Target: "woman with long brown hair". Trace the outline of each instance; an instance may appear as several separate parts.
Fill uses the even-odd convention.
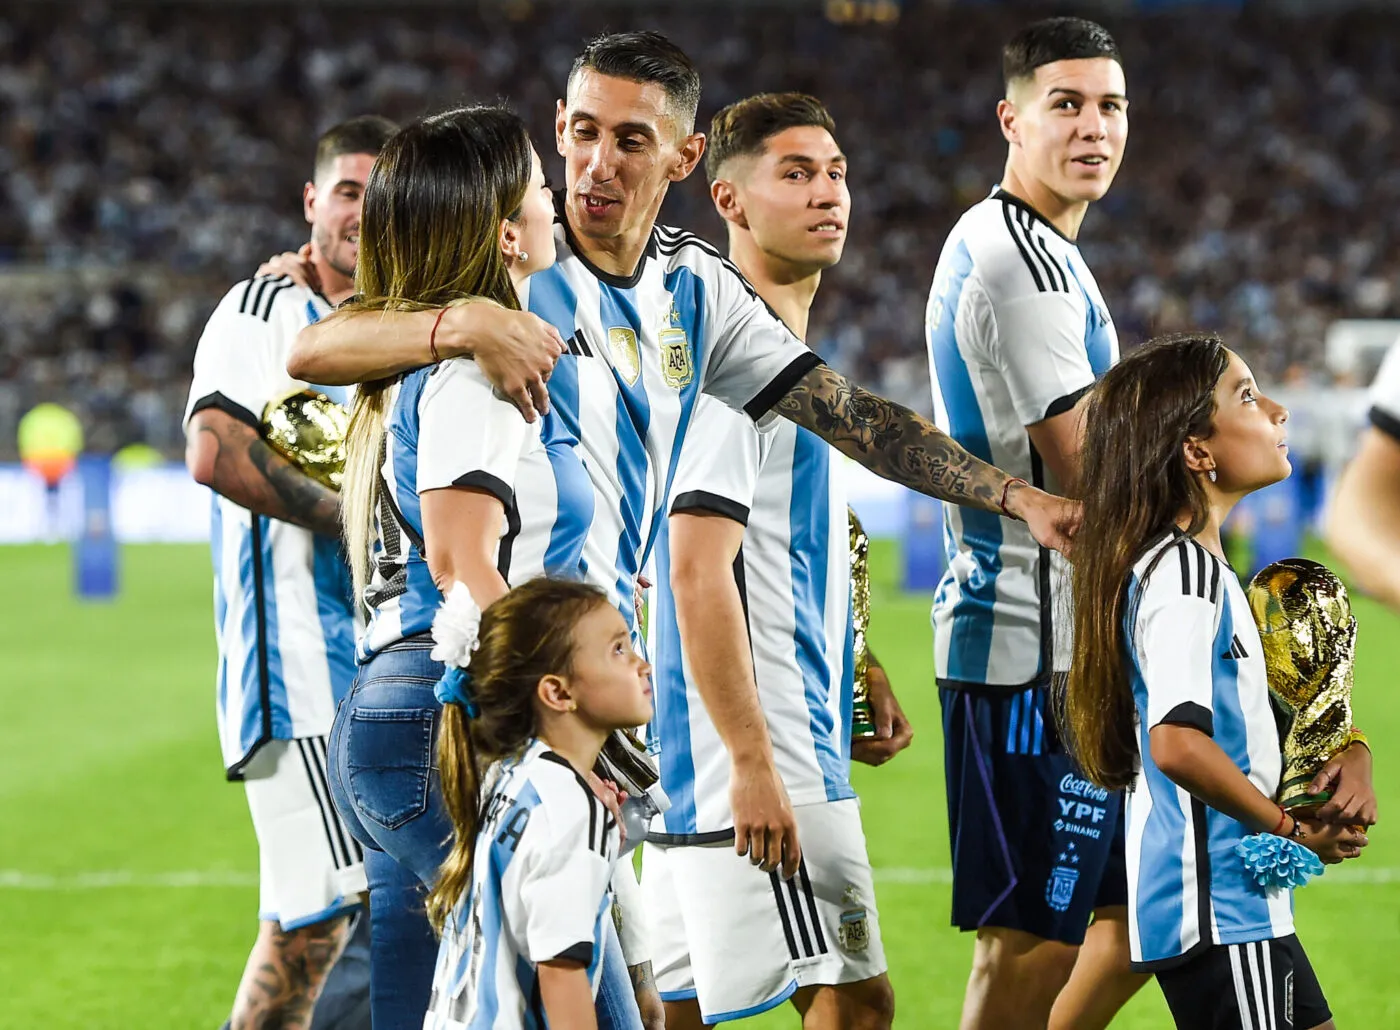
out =
[[[1286,1006],[1297,1027],[1331,1026],[1329,1009],[1292,924],[1291,887],[1259,887],[1236,846],[1272,854],[1297,841],[1329,863],[1357,855],[1367,841],[1359,829],[1284,812],[1272,801],[1281,777],[1281,752],[1258,636],[1244,593],[1222,550],[1220,525],[1240,498],[1287,477],[1286,410],[1262,394],[1246,364],[1214,335],[1192,335],[1155,340],[1103,375],[1087,406],[1079,488],[1085,508],[1074,551],[1074,658],[1060,714],[1066,744],[1090,780],[1108,789],[1128,788],[1127,847],[1131,959],[1135,971],[1155,973],[1179,1027],[1282,1026]]]
[[[337,713],[329,745],[330,791],[349,829],[365,846],[371,906],[371,1007],[376,1030],[417,1030],[427,1009],[437,943],[423,909],[423,891],[436,882],[453,834],[432,749],[443,709],[433,689],[444,670],[433,655],[432,621],[445,595],[460,583],[483,605],[505,595],[510,585],[546,574],[580,579],[585,520],[576,514],[592,510],[593,490],[572,443],[551,418],[527,424],[470,358],[456,357],[361,387],[351,419],[341,511],[357,590],[370,616],[359,646],[360,673]],[[475,107],[448,111],[404,128],[385,145],[366,184],[353,310],[389,311],[439,310],[468,301],[519,309],[517,289],[529,275],[554,263],[553,199],[520,117],[501,107]]]

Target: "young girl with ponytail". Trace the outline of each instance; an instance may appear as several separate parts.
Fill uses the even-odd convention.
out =
[[[1330,1010],[1293,926],[1291,884],[1297,880],[1273,871],[1262,888],[1246,863],[1246,853],[1286,853],[1304,865],[1313,861],[1295,842],[1330,864],[1358,855],[1367,840],[1360,827],[1283,812],[1274,802],[1282,767],[1279,731],[1271,705],[1260,640],[1243,589],[1223,554],[1220,525],[1240,498],[1287,477],[1286,410],[1262,394],[1246,364],[1213,336],[1195,335],[1158,340],[1133,353],[1101,378],[1087,408],[1079,487],[1085,508],[1074,546],[1074,658],[1060,714],[1065,742],[1089,779],[1108,789],[1127,788],[1127,863],[1132,967],[1155,973],[1179,1028],[1332,1027]],[[1359,822],[1374,822],[1368,754],[1341,776],[1362,779],[1370,799]]]
[[[465,585],[454,585],[434,622],[435,656],[448,668],[435,690],[443,706],[437,750],[444,804],[453,824],[452,846],[427,902],[428,917],[442,936],[426,1030],[455,1030],[467,1026],[593,1030],[597,1025],[594,1006],[609,911],[608,886],[620,844],[615,817],[596,794],[592,770],[608,733],[645,722],[651,715],[650,667],[633,649],[627,623],[600,590],[582,583],[539,579],[524,583],[479,613]]]

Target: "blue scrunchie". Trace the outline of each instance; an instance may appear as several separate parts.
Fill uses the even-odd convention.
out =
[[[1314,853],[1297,841],[1268,833],[1259,833],[1244,838],[1233,848],[1243,861],[1249,875],[1261,892],[1273,888],[1297,888],[1306,885],[1312,877],[1324,874],[1324,865]]]
[[[479,717],[479,708],[470,690],[471,676],[466,670],[456,666],[449,666],[435,685],[434,691],[436,699],[442,704],[455,703],[463,706],[468,717],[473,719]]]

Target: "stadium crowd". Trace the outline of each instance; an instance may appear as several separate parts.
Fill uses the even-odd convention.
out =
[[[139,439],[173,455],[181,449],[179,422],[197,330],[221,293],[269,254],[305,241],[298,199],[316,133],[345,116],[372,111],[403,119],[456,103],[505,97],[547,141],[556,97],[579,40],[603,28],[658,27],[692,51],[706,79],[701,118],[732,98],[763,89],[805,89],[828,102],[851,160],[855,215],[845,259],[826,282],[813,317],[815,347],[837,366],[922,411],[930,407],[921,323],[928,285],[944,237],[959,214],[997,182],[1005,147],[992,117],[1001,86],[994,55],[1025,8],[915,8],[896,27],[848,27],[778,9],[716,14],[520,1],[496,7],[398,9],[392,14],[366,7],[74,5],[14,4],[0,13],[0,337],[0,457],[13,454],[15,417],[36,400],[55,399],[80,411],[94,446],[109,448]],[[1400,135],[1391,130],[1400,104],[1400,16],[1358,13],[1297,20],[1192,12],[1111,22],[1126,55],[1133,130],[1123,173],[1110,196],[1090,213],[1080,239],[1126,343],[1188,325],[1221,329],[1269,377],[1320,375],[1323,331],[1334,318],[1400,316]],[[699,178],[673,189],[662,219],[719,239],[720,228]],[[45,288],[16,287],[10,272],[48,268]]]

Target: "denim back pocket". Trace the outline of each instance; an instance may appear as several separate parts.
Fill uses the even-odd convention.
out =
[[[361,707],[351,711],[346,743],[349,786],[357,806],[362,813],[388,829],[396,829],[426,813],[433,760],[434,722],[438,708],[383,708]]]

